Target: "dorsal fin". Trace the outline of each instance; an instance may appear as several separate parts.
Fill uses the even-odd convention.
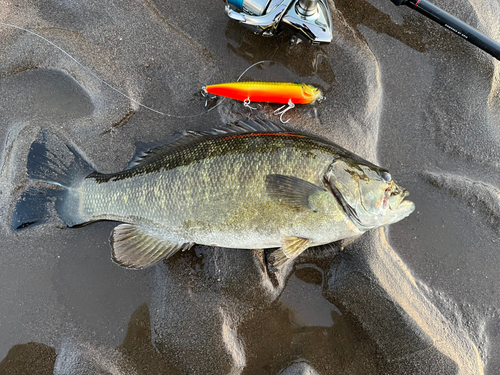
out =
[[[267,132],[284,132],[292,130],[276,124],[264,119],[258,118],[250,119],[241,120],[235,123],[228,124],[224,126],[206,131],[194,131],[190,130],[184,131],[181,137],[172,143],[162,144],[147,150],[139,150],[133,158],[125,170],[138,166],[150,163],[161,157],[170,150],[178,147],[187,145],[201,137],[205,137],[231,133]]]
[[[155,147],[145,150],[138,150],[133,158],[125,169],[126,170],[142,165],[147,164],[161,157],[170,150],[180,146],[189,144],[200,137],[204,135],[198,132],[190,131],[185,131],[179,139],[171,143],[161,144]]]

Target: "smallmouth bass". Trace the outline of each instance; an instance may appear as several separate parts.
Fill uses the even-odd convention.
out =
[[[188,132],[176,142],[154,148],[137,156],[125,171],[109,174],[99,173],[72,147],[45,130],[32,145],[28,158],[28,174],[31,179],[40,181],[39,185],[24,192],[12,217],[12,228],[19,229],[46,220],[50,215],[49,203],[54,201],[57,214],[70,227],[101,220],[123,221],[111,233],[112,259],[121,266],[138,269],[147,267],[195,244],[246,249],[265,248],[279,248],[270,255],[272,266],[279,267],[295,258],[308,248],[356,236],[368,230],[396,222],[409,215],[414,209],[414,204],[404,199],[409,193],[397,185],[387,171],[322,138],[286,129],[267,122],[248,121],[207,132]]]

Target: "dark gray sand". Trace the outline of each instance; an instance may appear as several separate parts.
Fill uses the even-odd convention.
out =
[[[500,231],[500,77],[498,61],[406,7],[396,7],[388,0],[345,0],[330,2],[335,32],[332,44],[315,47],[303,44],[290,47],[286,34],[271,40],[255,36],[225,18],[222,1],[0,1],[0,21],[29,29],[57,44],[89,69],[92,74],[49,43],[22,30],[0,26],[0,311],[0,374],[417,374],[500,374]],[[344,248],[322,252],[312,249],[299,258],[295,264],[276,274],[267,272],[264,251],[217,249],[199,246],[145,271],[124,270],[111,262],[108,236],[115,223],[103,222],[76,229],[66,229],[56,217],[45,224],[14,233],[10,226],[14,204],[28,183],[25,164],[30,146],[42,128],[75,145],[102,173],[122,170],[133,156],[137,144],[173,140],[184,129],[207,130],[252,112],[230,99],[204,116],[177,118],[205,113],[204,100],[199,93],[203,85],[235,80],[249,65],[261,60],[273,61],[247,71],[246,79],[307,82],[319,86],[326,92],[326,101],[314,107],[301,107],[288,112],[294,126],[323,136],[368,159],[389,169],[396,180],[410,191],[417,208],[411,216],[390,227],[370,232]],[[437,0],[433,2],[496,40],[500,40],[500,2]],[[106,86],[92,73],[137,101],[165,114],[149,111]],[[270,116],[277,106],[265,104],[258,113]]]

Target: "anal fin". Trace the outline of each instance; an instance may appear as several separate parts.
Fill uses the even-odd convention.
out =
[[[274,251],[270,254],[268,260],[271,266],[276,268],[280,267],[299,256],[303,252],[309,247],[311,242],[309,239],[297,237],[290,237],[286,236],[283,241],[283,245],[281,248]]]
[[[184,243],[182,244],[174,243],[158,237],[146,229],[132,224],[121,224],[114,228],[110,238],[110,242],[112,249],[112,260],[116,263],[123,267],[134,269],[140,269],[148,267],[163,259],[170,257],[179,250],[185,250],[193,245],[192,243]]]

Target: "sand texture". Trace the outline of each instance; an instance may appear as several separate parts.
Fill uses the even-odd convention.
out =
[[[273,38],[258,37],[225,17],[222,1],[136,0],[110,1],[0,1],[0,22],[34,31],[46,40],[19,29],[0,24],[0,374],[313,374],[500,374],[500,66],[497,60],[407,7],[395,7],[389,0],[330,0],[335,35],[330,45],[290,45],[288,34]],[[184,129],[207,130],[255,114],[276,120],[272,113],[279,105],[262,103],[255,111],[227,98],[208,114],[201,88],[209,84],[235,81],[248,66],[263,60],[268,61],[247,71],[246,80],[303,82],[321,87],[327,100],[314,106],[300,106],[286,113],[293,127],[326,137],[362,157],[387,168],[398,183],[409,190],[417,210],[407,218],[391,226],[368,232],[350,243],[337,244],[328,250],[311,249],[277,273],[268,271],[266,260],[270,250],[241,250],[197,246],[141,272],[122,269],[110,260],[109,235],[116,223],[102,222],[69,230],[55,215],[44,224],[14,232],[10,225],[16,202],[31,183],[27,177],[27,158],[31,144],[44,128],[80,151],[98,171],[108,173],[125,169],[138,147],[173,141]],[[481,0],[434,0],[435,4],[500,42],[500,2]]]

